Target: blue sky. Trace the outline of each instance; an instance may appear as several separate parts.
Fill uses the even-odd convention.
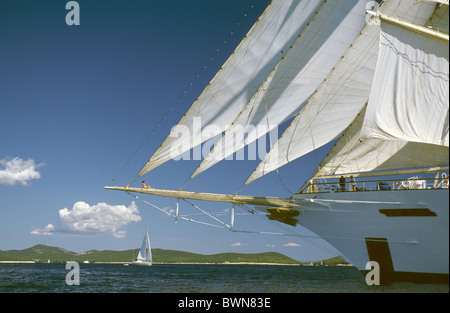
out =
[[[104,185],[126,185],[134,177],[238,44],[268,4],[268,0],[214,0],[80,1],[80,25],[68,26],[65,22],[67,1],[40,1],[19,0],[0,2],[0,250],[27,248],[39,243],[63,247],[78,252],[94,249],[122,250],[139,247],[146,226],[148,226],[153,247],[203,253],[276,251],[304,261],[333,257],[320,240],[319,247],[299,237],[236,233],[182,221],[177,223],[164,214],[122,192],[104,190]],[[224,193],[235,193],[257,165],[257,161],[221,161],[188,184],[185,190]],[[148,183],[156,188],[179,189],[197,167],[199,161],[170,161],[144,176]],[[297,191],[317,165],[313,155],[302,162],[294,162],[280,169],[280,175],[289,190]],[[249,185],[240,194],[289,197],[275,171]],[[236,217],[236,229],[283,232],[264,218],[242,215]],[[177,202],[171,199],[141,196],[163,209],[174,210]],[[196,203],[209,212],[228,211],[230,204]],[[142,147],[138,149],[161,118],[175,104],[174,108]],[[190,211],[189,204],[182,203],[181,212]],[[194,84],[183,93],[193,79]],[[205,64],[206,68],[194,79]],[[134,157],[126,163],[136,150]]]

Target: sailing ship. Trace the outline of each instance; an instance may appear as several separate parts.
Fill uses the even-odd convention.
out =
[[[150,241],[147,229],[146,230],[140,250],[136,260],[131,263],[132,265],[145,266],[151,266],[152,264],[152,257]]]
[[[364,273],[368,272],[373,261],[379,263],[382,281],[421,281],[448,282],[449,264],[449,197],[448,184],[449,144],[449,48],[449,0],[386,0],[382,1],[348,0],[273,0],[221,68],[138,174],[140,176],[219,135],[219,139],[194,172],[191,179],[286,122],[291,122],[247,180],[247,184],[325,145],[332,146],[325,158],[318,162],[316,171],[295,194],[288,198],[217,194],[179,190],[165,190],[115,186],[104,188],[174,198],[226,202],[235,205],[251,205],[272,220],[294,227],[306,227],[335,247],[345,259]],[[189,136],[180,135],[180,130],[186,130]],[[204,127],[197,126],[199,118]],[[241,130],[244,136],[235,136]]]

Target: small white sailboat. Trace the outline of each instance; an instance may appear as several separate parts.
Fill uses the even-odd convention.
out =
[[[151,266],[152,264],[152,257],[151,250],[150,241],[147,229],[138,255],[136,260],[131,263],[132,265],[147,266]]]

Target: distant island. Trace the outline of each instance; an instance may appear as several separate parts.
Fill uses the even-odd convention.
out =
[[[161,263],[165,264],[239,264],[304,265],[349,265],[342,258],[338,257],[326,260],[310,263],[303,263],[277,252],[271,252],[247,254],[239,253],[223,253],[208,255],[199,254],[176,250],[156,249],[152,249],[153,260],[155,264]],[[43,245],[39,244],[29,248],[21,250],[0,250],[0,263],[21,262],[35,262],[39,263],[72,261],[90,263],[129,263],[138,255],[139,249],[133,249],[121,251],[107,250],[92,250],[80,253],[73,252],[62,248]]]

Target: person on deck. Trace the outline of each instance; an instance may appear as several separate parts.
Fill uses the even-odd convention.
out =
[[[344,176],[341,176],[339,180],[340,190],[341,191],[345,191],[345,185],[346,185]]]
[[[439,181],[439,170],[437,170],[436,173],[434,182],[433,187],[433,189],[437,188]]]
[[[350,191],[357,191],[357,185],[354,177],[351,174],[350,179]]]

